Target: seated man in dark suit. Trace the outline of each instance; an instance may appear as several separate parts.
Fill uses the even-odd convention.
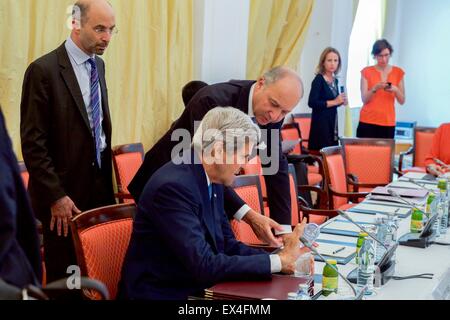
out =
[[[38,237],[35,218],[30,206],[29,200],[21,177],[16,158],[13,152],[10,140],[6,131],[3,116],[0,109],[0,278],[9,284],[22,288],[29,284],[39,285],[41,274],[41,266]]]
[[[274,245],[280,245],[281,239],[273,237],[272,228],[279,234],[291,232],[291,203],[289,187],[288,162],[282,151],[280,135],[280,131],[284,118],[299,102],[303,94],[303,83],[296,72],[286,67],[276,67],[266,72],[256,81],[240,81],[234,80],[224,83],[209,85],[198,91],[192,98],[181,116],[150,150],[146,153],[144,161],[129,185],[128,189],[137,203],[146,184],[157,170],[172,159],[172,154],[179,143],[177,134],[182,131],[188,131],[191,137],[195,132],[195,121],[201,121],[208,111],[218,106],[230,106],[238,109],[252,117],[263,132],[262,140],[267,148],[259,152],[262,162],[269,206],[271,219],[253,210],[230,188],[225,187],[225,210],[229,219],[234,218],[249,223],[257,236],[264,242]]]
[[[262,250],[251,248],[237,241],[234,236],[224,210],[224,187],[232,184],[235,174],[248,159],[251,151],[259,139],[260,131],[248,116],[235,108],[222,108],[218,107],[207,113],[193,139],[193,148],[184,150],[181,164],[177,164],[173,161],[166,164],[155,173],[145,187],[139,202],[131,239],[122,270],[122,278],[119,287],[119,299],[185,299],[221,281],[245,279],[268,279],[274,272],[293,273],[295,262],[300,254],[299,243],[306,221],[296,227],[292,233],[284,237],[284,248],[277,254],[269,254]]]

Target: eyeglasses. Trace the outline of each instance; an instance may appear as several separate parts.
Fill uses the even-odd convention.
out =
[[[110,29],[103,27],[96,27],[93,29],[96,34],[101,35],[107,33],[111,35],[116,35],[118,33],[118,29],[114,28],[110,28]]]

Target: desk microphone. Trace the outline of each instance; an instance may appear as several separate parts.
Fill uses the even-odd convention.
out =
[[[420,211],[422,211],[422,209],[418,208],[415,204],[401,197],[399,193],[392,189],[387,189],[387,192],[392,196],[400,200],[405,204],[411,207],[412,208],[416,209]]]
[[[388,250],[388,248],[384,243],[379,240],[369,232],[362,227],[351,218],[345,212],[341,210],[337,210],[337,213],[344,218],[356,226],[363,232],[368,234],[368,236],[378,243],[384,248],[387,250]]]
[[[361,293],[359,294],[358,294],[352,283],[344,276],[340,273],[336,266],[329,264],[325,258],[321,255],[309,241],[302,236],[301,238],[300,236],[300,241],[316,255],[320,257],[322,259],[324,263],[335,269],[339,276],[349,285],[352,290],[355,297],[355,300],[359,298],[360,295],[362,297]],[[367,290],[367,288],[363,288],[363,292]]]
[[[437,158],[433,158],[434,161],[439,165],[446,168],[446,169],[450,169],[450,165],[449,165],[445,163],[439,159]]]

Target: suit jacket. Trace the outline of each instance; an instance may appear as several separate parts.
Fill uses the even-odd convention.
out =
[[[89,203],[96,192],[94,188],[95,152],[95,144],[92,134],[86,109],[80,88],[64,44],[62,46],[33,62],[26,71],[23,86],[21,108],[21,135],[23,156],[30,175],[29,190],[33,206],[36,213],[43,223],[49,220],[49,208],[51,204],[60,198],[67,195],[72,199],[80,210],[91,209]],[[112,185],[111,142],[111,125],[105,76],[104,62],[97,55],[96,59],[102,98],[102,107],[104,118],[102,125],[105,133],[107,146],[104,152],[106,170],[111,173],[111,181],[108,186],[112,204],[114,200]]]
[[[269,255],[264,251],[251,248],[237,241],[233,234],[223,208],[223,186],[214,184],[210,200],[205,172],[201,164],[187,164],[175,165],[170,161],[156,172],[144,189],[133,226],[133,232],[122,270],[122,278],[119,291],[119,299],[185,299],[189,296],[218,282],[227,280],[271,278]]]
[[[16,158],[12,150],[12,146],[5,127],[3,116],[0,109],[0,276],[5,282],[19,287],[23,287],[29,284],[39,285],[38,281],[41,277],[41,266],[39,246],[39,240],[37,235],[35,218],[31,209],[26,191],[21,177]]]
[[[338,96],[334,94],[321,74],[317,74],[312,83],[308,104],[311,109],[312,107],[312,116],[310,133],[308,147],[312,150],[319,150],[325,147],[338,145],[338,141],[335,137],[335,130],[337,123],[337,106],[329,108],[327,106],[327,101],[335,99]],[[336,78],[335,83],[338,89],[338,81]]]
[[[177,141],[171,141],[171,136],[174,131],[178,129],[184,129],[188,130],[192,138],[194,131],[194,121],[201,121],[208,111],[218,106],[229,106],[237,108],[247,114],[249,105],[248,102],[251,88],[255,81],[231,81],[226,83],[221,83],[208,86],[201,89],[197,93],[191,100],[181,116],[158,142],[147,152],[143,163],[128,187],[128,189],[135,199],[139,199],[141,193],[151,176],[162,166],[171,160],[171,153],[173,149],[179,142]],[[276,175],[264,176],[266,184],[271,217],[279,223],[291,225],[291,208],[288,173],[288,162],[282,151],[280,138],[278,155],[279,161],[279,170]],[[226,188],[225,193],[226,212],[230,218],[245,204],[231,188]],[[279,132],[283,121],[277,123],[260,126],[261,129],[276,130]],[[271,152],[271,141],[266,139],[265,142],[268,147],[269,155]]]

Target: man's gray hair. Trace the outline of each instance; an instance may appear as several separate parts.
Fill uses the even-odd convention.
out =
[[[295,78],[301,83],[302,83],[301,79],[297,73],[293,70],[287,67],[283,66],[277,66],[264,73],[263,77],[265,78],[265,85],[270,85],[288,76],[291,76]]]
[[[193,137],[193,148],[197,151],[209,152],[216,141],[220,141],[224,143],[224,148],[229,155],[244,147],[246,143],[257,144],[261,136],[261,132],[258,126],[252,121],[250,117],[238,109],[231,107],[216,107],[208,112],[204,117]]]

